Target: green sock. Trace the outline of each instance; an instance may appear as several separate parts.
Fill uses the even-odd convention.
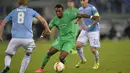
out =
[[[66,58],[62,61],[61,61],[64,65],[66,61]]]
[[[42,63],[42,64],[41,68],[45,68],[44,67],[50,58],[50,56],[48,55],[46,55],[43,60]]]

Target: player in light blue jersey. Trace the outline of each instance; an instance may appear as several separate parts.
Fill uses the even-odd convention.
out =
[[[84,56],[82,47],[86,44],[87,41],[89,41],[92,53],[94,54],[95,59],[95,63],[93,69],[98,69],[99,65],[99,54],[97,48],[101,47],[100,46],[99,35],[99,23],[98,23],[100,19],[99,13],[98,12],[96,8],[92,5],[87,2],[90,0],[80,0],[82,5],[83,6],[79,8],[79,13],[82,14],[87,14],[91,16],[90,18],[83,18],[84,22],[84,24],[82,26],[82,30],[79,36],[78,37],[76,45],[76,48],[81,60],[77,65],[76,63],[76,68],[78,68],[80,64],[82,64],[86,63],[87,60],[86,60]],[[90,19],[94,16],[98,17],[94,20]]]
[[[41,22],[45,28],[45,34],[48,33],[46,34],[50,33],[50,31],[47,23],[45,19],[34,10],[30,8],[26,7],[26,6],[28,2],[28,0],[18,0],[19,7],[15,9],[4,19],[0,25],[0,40],[2,40],[2,36],[4,27],[8,21],[12,20],[12,28],[11,32],[12,34],[12,38],[10,42],[6,51],[5,51],[7,55],[5,57],[5,68],[0,72],[3,73],[7,73],[9,71],[11,62],[11,59],[18,49],[18,48],[22,46],[24,49],[26,54],[22,61],[21,66],[19,73],[24,73],[30,61],[30,55],[35,47],[35,44],[33,38],[32,23],[33,17],[34,17],[41,21]],[[15,71],[14,73],[16,73]]]

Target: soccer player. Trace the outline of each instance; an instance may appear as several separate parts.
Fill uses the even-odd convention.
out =
[[[95,63],[93,69],[98,69],[99,65],[99,54],[97,48],[101,47],[100,46],[99,35],[99,23],[98,23],[100,19],[100,18],[99,14],[97,10],[93,5],[89,4],[88,3],[89,0],[80,0],[82,5],[83,6],[79,8],[79,13],[82,14],[87,14],[91,16],[95,16],[98,18],[94,20],[93,20],[89,18],[84,18],[84,25],[82,26],[82,30],[79,36],[78,37],[76,45],[76,48],[78,52],[79,56],[81,60],[77,65],[76,63],[76,67],[77,69],[80,65],[81,64],[87,63],[86,62],[87,60],[85,58],[83,53],[83,49],[82,47],[87,43],[85,42],[89,41],[92,53],[94,54],[95,59]]]
[[[68,7],[64,12],[64,13],[71,14],[78,14],[79,13],[78,9],[74,7],[75,5],[74,0],[68,0],[68,1],[67,3]],[[72,26],[73,32],[75,35],[75,40],[76,38],[78,33],[79,25],[78,24],[74,24],[74,20],[75,21],[74,19],[71,23],[72,23],[73,27]],[[78,52],[74,49],[72,49],[71,53],[74,54]],[[75,48],[75,47],[74,46],[74,48]]]
[[[68,0],[68,4],[67,2],[68,7],[64,12],[64,13],[71,14],[78,14],[79,13],[78,9],[73,6],[75,6],[74,1],[75,0]],[[78,33],[78,29],[79,25],[78,24],[74,25],[74,21],[75,21],[74,19],[71,23],[73,24],[73,31],[76,37]]]
[[[50,48],[48,52],[45,56],[43,60],[42,65],[40,69],[36,70],[36,72],[43,72],[44,70],[44,68],[46,64],[52,55],[53,55],[59,51],[60,51],[60,55],[59,58],[60,62],[64,63],[63,64],[65,63],[65,59],[75,45],[75,33],[74,35],[73,31],[72,27],[73,29],[73,25],[74,24],[70,23],[78,17],[86,17],[90,18],[92,16],[90,16],[86,14],[87,15],[81,15],[76,13],[70,14],[72,13],[64,13],[63,10],[63,6],[61,4],[57,4],[55,7],[55,11],[57,16],[53,17],[53,18],[49,24],[50,29],[54,27],[54,26],[58,29],[59,33],[57,38]],[[95,19],[94,17],[93,19]]]
[[[12,20],[12,28],[11,32],[12,34],[12,38],[10,42],[9,43],[7,50],[5,51],[7,55],[5,57],[5,68],[0,72],[3,73],[7,73],[9,71],[11,62],[13,56],[21,46],[24,48],[26,54],[23,59],[21,65],[21,67],[19,73],[24,73],[30,61],[30,56],[35,47],[35,44],[33,38],[32,23],[33,17],[35,17],[40,20],[43,25],[44,27],[45,25],[45,32],[46,34],[50,33],[50,30],[45,19],[38,13],[32,9],[27,7],[26,6],[28,2],[28,0],[18,0],[19,7],[13,10],[12,11],[2,22],[0,25],[0,40],[2,40],[2,36],[4,27],[8,21]],[[16,73],[15,71],[14,73]]]

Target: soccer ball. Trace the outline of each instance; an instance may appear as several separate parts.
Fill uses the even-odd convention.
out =
[[[59,73],[63,71],[65,67],[63,63],[61,62],[56,62],[54,65],[54,70]]]

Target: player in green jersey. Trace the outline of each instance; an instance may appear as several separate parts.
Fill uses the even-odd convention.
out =
[[[50,23],[49,25],[50,29],[54,27],[54,26],[58,29],[59,33],[57,38],[53,44],[52,45],[48,52],[43,60],[42,65],[40,69],[36,70],[36,72],[43,72],[44,70],[44,68],[46,64],[52,55],[53,55],[59,51],[60,51],[60,55],[59,58],[60,62],[65,63],[65,60],[64,60],[70,52],[75,45],[75,33],[74,35],[73,31],[72,27],[73,29],[73,24],[71,22],[77,18],[82,17],[90,18],[92,16],[90,16],[86,14],[87,15],[81,14],[83,15],[76,13],[71,14],[69,13],[64,13],[63,10],[63,6],[61,4],[57,4],[55,7],[56,15],[58,16],[53,17],[53,18]],[[93,19],[95,19],[94,16]]]
[[[73,6],[75,6],[74,1],[75,0],[68,0],[68,4],[67,2],[68,7],[64,12],[64,13],[71,14],[78,14],[79,12],[79,10],[78,9]],[[78,33],[78,29],[79,25],[74,25],[74,19],[71,23],[73,24],[73,29],[72,27],[73,31],[74,35],[75,34],[76,37]]]
[[[79,13],[78,9],[74,7],[76,6],[75,5],[74,0],[68,0],[67,4],[68,6],[68,7],[64,12],[64,13],[71,14],[75,14]],[[75,26],[74,21],[76,20],[74,20],[70,23],[72,23],[73,27],[72,27],[74,35],[75,35],[75,39],[76,39],[78,32],[79,25],[77,23]],[[71,52],[72,54],[76,54],[77,53],[76,49],[72,49]],[[74,46],[74,48],[75,48],[75,47]]]

